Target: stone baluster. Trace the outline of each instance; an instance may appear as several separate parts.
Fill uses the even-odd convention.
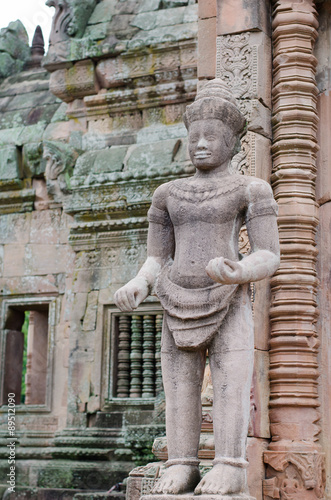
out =
[[[116,396],[122,398],[129,397],[130,389],[130,348],[131,326],[131,318],[128,316],[120,316],[118,322],[119,327],[118,340],[118,353],[117,376],[117,391]]]
[[[131,323],[131,350],[130,354],[131,368],[130,376],[131,374],[130,387],[130,398],[136,398],[141,397],[142,393],[142,345],[143,331],[142,316],[138,315],[133,315]]]
[[[274,2],[273,23],[274,76],[273,85],[273,168],[272,183],[274,194],[279,206],[279,231],[281,247],[281,266],[271,281],[272,296],[271,309],[270,374],[270,421],[272,440],[264,457],[267,466],[267,478],[264,483],[264,500],[297,497],[301,500],[323,498],[324,479],[323,458],[317,441],[319,432],[318,371],[317,355],[318,341],[315,327],[318,314],[316,300],[317,287],[315,234],[318,223],[318,216],[315,189],[317,143],[316,136],[318,119],[316,110],[317,94],[315,79],[316,60],[312,52],[317,35],[318,22],[313,0],[304,0],[296,3],[279,0]]]
[[[155,320],[155,389],[156,395],[160,393],[163,389],[162,377],[161,362],[161,338],[162,332],[163,314],[157,314]]]
[[[154,397],[155,393],[155,383],[154,379],[155,359],[154,348],[155,329],[154,316],[150,315],[144,315],[143,318],[143,382],[142,397],[145,398]]]

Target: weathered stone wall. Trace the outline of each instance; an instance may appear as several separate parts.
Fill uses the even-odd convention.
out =
[[[318,6],[319,20],[319,35],[316,46],[315,53],[318,61],[316,79],[319,92],[317,105],[319,116],[318,140],[320,148],[317,159],[316,199],[319,205],[319,216],[320,222],[318,232],[318,244],[319,248],[318,265],[318,275],[320,282],[320,288],[318,298],[320,314],[318,325],[319,338],[321,343],[319,357],[320,375],[321,429],[321,439],[323,450],[326,454],[326,498],[331,498],[331,436],[330,432],[331,412],[331,396],[330,391],[331,363],[331,297],[330,292],[331,258],[330,250],[331,246],[331,186],[330,143],[330,118],[331,102],[329,93],[331,88],[330,72],[331,68],[330,53],[330,38],[331,30],[330,21],[331,3],[327,1]]]
[[[124,478],[134,465],[129,443],[152,441],[155,433],[163,429],[154,398],[134,400],[112,399],[110,362],[111,342],[109,318],[115,290],[131,278],[146,258],[147,212],[153,192],[158,185],[177,176],[191,174],[192,168],[186,150],[186,131],[181,119],[187,103],[193,101],[196,91],[196,66],[197,4],[186,0],[119,2],[115,0],[80,3],[87,16],[78,16],[75,2],[66,3],[64,15],[71,22],[54,25],[49,49],[44,61],[46,70],[36,66],[21,73],[15,73],[0,84],[1,114],[0,212],[2,269],[1,284],[3,309],[2,313],[1,359],[4,363],[7,312],[6,303],[22,309],[33,302],[48,301],[51,314],[49,362],[52,366],[46,408],[20,406],[17,418],[17,483],[23,485],[96,489],[107,489]],[[6,407],[1,407],[1,444],[6,445]],[[1,479],[7,472],[6,449],[1,448]],[[146,306],[147,311],[159,311],[152,298]],[[58,14],[62,9],[57,1],[49,1]]]
[[[182,122],[183,110],[194,98],[197,86],[218,75],[227,80],[248,120],[248,130],[242,141],[242,151],[234,158],[233,169],[269,180],[271,173],[271,30],[269,2],[233,0],[133,0],[67,1],[63,12],[58,0],[47,1],[56,8],[50,46],[41,69],[40,50],[31,55],[21,23],[11,25],[0,41],[0,279],[1,301],[0,372],[2,385],[8,308],[49,307],[49,372],[46,405],[19,408],[17,414],[17,484],[106,490],[133,469],[132,443],[143,442],[162,430],[162,401],[125,399],[113,399],[110,367],[112,351],[110,324],[114,291],[134,276],[146,256],[147,212],[154,189],[163,182],[193,173],[186,149],[186,132]],[[274,92],[274,152],[275,172],[297,160],[283,141],[282,130],[294,120],[304,138],[299,147],[311,151],[299,158],[309,171],[310,208],[319,204],[318,256],[319,355],[320,377],[318,387],[316,364],[304,378],[294,375],[293,395],[303,402],[299,408],[318,404],[317,386],[321,405],[321,445],[326,454],[327,491],[324,498],[331,498],[330,401],[330,233],[329,96],[330,84],[329,37],[329,1],[319,2],[319,39],[316,45],[320,152],[317,165],[316,198],[314,192],[317,117],[315,107],[314,59],[310,53],[317,28],[313,2],[303,1],[294,13],[276,7],[283,2],[274,2],[274,36],[274,88],[288,78],[300,97],[310,98],[312,113],[296,99],[293,117],[283,90]],[[271,298],[268,281],[255,284],[255,367],[251,398],[251,420],[248,451],[250,493],[260,500],[265,470],[262,456],[270,441],[269,405],[269,309]],[[272,431],[277,443],[277,424],[284,430],[299,429],[300,413],[295,411],[289,421],[283,420],[282,380],[289,336],[279,334],[297,319],[288,298],[281,296],[285,308],[274,308],[273,339],[280,344],[273,350],[272,398],[280,406]],[[297,193],[297,169],[288,180],[273,178],[276,196],[283,202],[283,243],[289,233],[293,253],[283,247],[283,263],[297,258],[294,236],[306,230],[302,200],[295,205],[295,213],[287,213],[286,181],[292,203]],[[280,452],[286,458],[278,463],[270,454],[271,466],[264,487],[264,498],[292,497],[290,489],[296,481],[296,456],[312,457],[300,449],[298,455]],[[301,468],[309,477],[299,482],[301,498],[323,498],[321,459],[312,443],[314,460]],[[204,436],[199,454],[208,461],[213,453],[210,387],[207,379],[204,395]],[[7,473],[6,408],[0,407],[0,483]],[[288,267],[273,282],[274,296],[284,289],[291,290],[297,308],[302,300],[289,276]],[[287,73],[288,47],[282,45],[282,34],[300,60],[300,71],[309,71],[309,90],[293,65]],[[316,292],[314,234],[317,218],[309,217],[310,279]],[[311,357],[317,356],[316,333],[312,325],[308,350]],[[312,376],[308,401],[297,391]],[[319,432],[309,412],[303,431]],[[298,112],[310,115],[305,122],[312,134],[305,134]],[[288,22],[288,14],[301,22],[301,38],[296,38],[297,23]],[[144,311],[159,311],[152,297],[146,302]],[[248,251],[247,235],[242,231],[241,251]],[[166,447],[161,439],[158,457],[166,458]],[[297,356],[301,371],[306,371],[299,347]],[[313,296],[312,318],[318,318]],[[296,264],[302,270],[304,251]],[[303,287],[305,301],[311,288]],[[288,230],[284,224],[294,214]],[[281,314],[287,317],[279,323]]]

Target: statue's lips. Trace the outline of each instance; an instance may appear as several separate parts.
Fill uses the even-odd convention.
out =
[[[203,152],[199,153],[195,153],[194,157],[197,159],[205,159],[211,156],[211,153]]]

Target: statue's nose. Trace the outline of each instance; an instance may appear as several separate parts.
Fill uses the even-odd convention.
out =
[[[208,143],[204,137],[201,137],[199,140],[197,145],[197,149],[207,149],[208,145]]]

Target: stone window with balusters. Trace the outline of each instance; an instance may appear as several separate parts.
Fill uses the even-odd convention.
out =
[[[112,311],[110,320],[111,326],[111,340],[110,347],[111,355],[110,392],[110,399],[119,398],[136,398],[147,399],[154,398],[163,390],[161,368],[161,338],[163,315],[160,307],[150,309],[141,308],[131,314]]]

